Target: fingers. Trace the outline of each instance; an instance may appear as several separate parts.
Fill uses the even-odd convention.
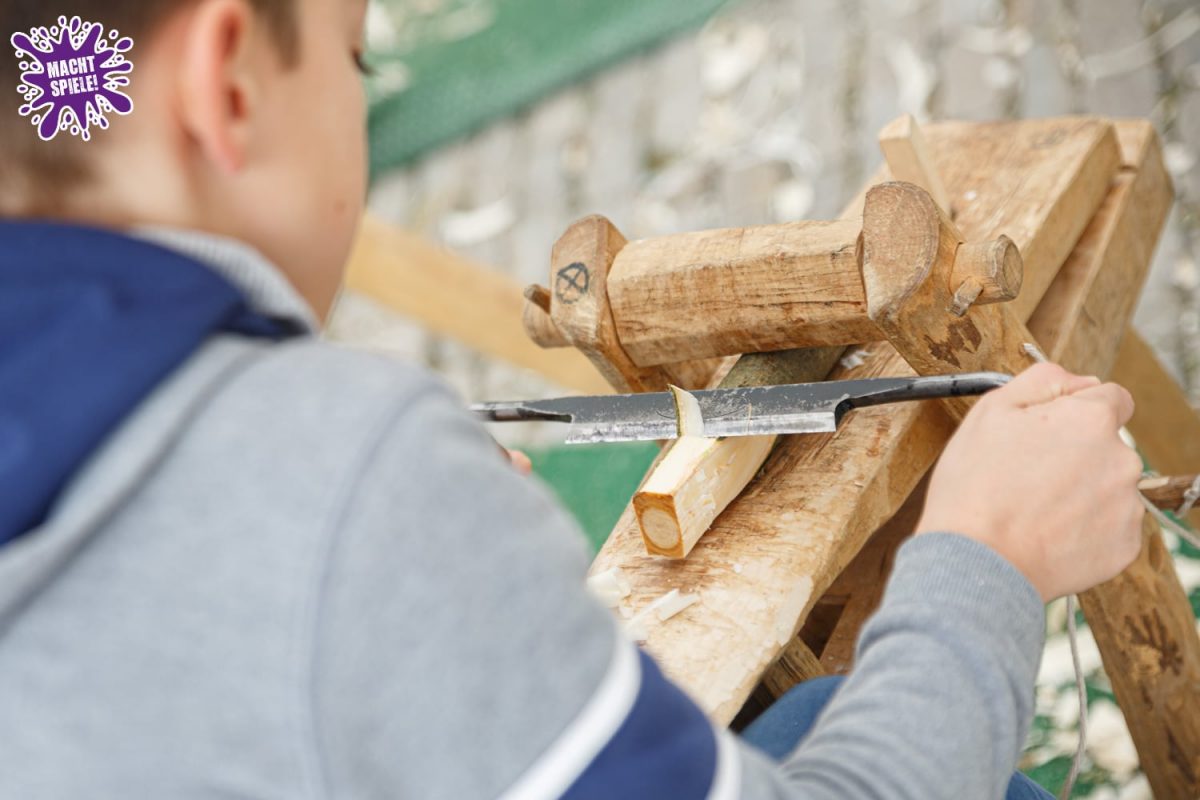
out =
[[[530,475],[532,471],[532,464],[530,459],[525,453],[515,450],[508,450],[507,452],[512,464],[521,475]]]
[[[1050,402],[1058,398],[1102,385],[1100,380],[1093,376],[1084,376],[1074,375],[1056,364],[1042,363],[1031,367],[1020,374],[1004,387],[992,393],[999,399],[1003,399],[1017,407],[1026,407]]]
[[[1123,427],[1130,419],[1134,412],[1134,401],[1129,392],[1119,385],[1112,383],[1106,383],[1087,387],[1073,393],[1073,398],[1099,403],[1112,413],[1115,423],[1114,428]]]

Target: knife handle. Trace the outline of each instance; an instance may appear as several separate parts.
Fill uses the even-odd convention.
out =
[[[848,399],[851,407],[864,407],[900,401],[982,395],[987,392],[1005,385],[1012,379],[1012,375],[996,372],[977,372],[935,376],[921,376],[910,378],[882,378],[871,381],[878,387]]]
[[[520,421],[544,421],[571,422],[571,416],[541,406],[550,404],[543,401],[511,401],[509,402],[490,402],[471,405],[468,409],[480,419],[487,421],[503,422]]]

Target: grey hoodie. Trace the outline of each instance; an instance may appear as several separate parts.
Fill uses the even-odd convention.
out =
[[[584,592],[587,553],[577,529],[535,480],[521,478],[500,458],[495,445],[439,381],[416,367],[306,337],[275,345],[223,335],[210,340],[151,394],[75,475],[43,526],[0,550],[0,800],[64,800],[68,798],[529,798],[617,796],[603,790],[641,774],[647,788],[661,775],[700,776],[701,794],[641,793],[637,796],[777,798],[990,798],[1002,795],[1032,717],[1032,690],[1042,643],[1043,605],[1017,570],[987,548],[955,534],[923,534],[902,548],[882,607],[860,638],[856,668],[800,748],[780,765],[706,723]],[[315,325],[303,302],[274,268],[242,245],[201,235],[157,231],[144,235],[199,258],[239,285],[260,310]],[[642,748],[642,763],[628,755],[650,730],[671,746]]]

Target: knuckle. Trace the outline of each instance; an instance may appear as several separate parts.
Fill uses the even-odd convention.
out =
[[[1127,473],[1135,483],[1141,477],[1144,470],[1143,462],[1140,456],[1134,451],[1122,445],[1124,452],[1122,458]]]

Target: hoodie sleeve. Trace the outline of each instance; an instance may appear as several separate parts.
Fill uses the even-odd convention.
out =
[[[1025,580],[992,551],[953,535],[927,535],[904,547],[883,607],[862,637],[857,674],[844,685],[806,743],[780,766],[711,725],[700,710],[617,630],[612,619],[585,591],[587,552],[577,528],[537,481],[516,474],[487,435],[436,382],[430,381],[386,418],[356,474],[349,476],[346,506],[333,525],[314,638],[309,693],[327,795],[366,798],[676,798],[991,797],[1004,787],[1031,715],[1031,692],[1041,641],[1041,606]]]

